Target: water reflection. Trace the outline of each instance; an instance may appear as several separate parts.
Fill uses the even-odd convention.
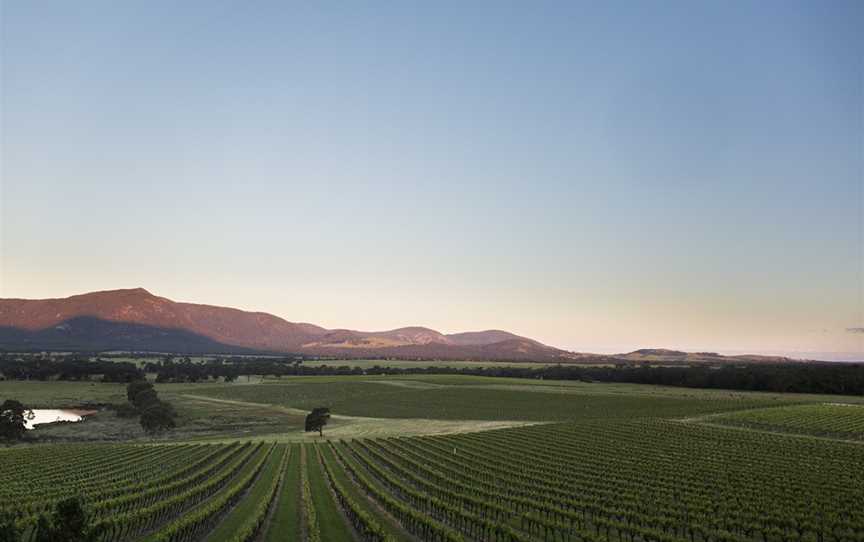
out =
[[[85,416],[95,413],[94,411],[67,409],[32,409],[25,419],[25,425],[27,429],[34,429],[36,425],[60,422],[78,422],[83,420]]]

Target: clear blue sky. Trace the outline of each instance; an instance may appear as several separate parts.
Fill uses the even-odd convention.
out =
[[[566,348],[600,351],[658,346],[727,351],[861,353],[864,334],[846,331],[861,326],[860,208],[864,161],[862,86],[864,66],[864,1],[422,2],[88,2],[2,0],[2,139],[0,297],[57,297],[93,290],[139,286],[172,299],[236,306],[329,326],[376,330],[420,323],[445,331],[502,327]]]

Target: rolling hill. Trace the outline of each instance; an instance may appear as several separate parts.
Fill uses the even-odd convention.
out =
[[[209,305],[176,302],[153,294],[142,288],[94,292],[58,299],[29,300],[25,299],[0,299],[0,347],[5,349],[138,350],[211,353],[222,352],[262,352],[314,354],[341,357],[378,357],[554,361],[567,359],[570,353],[505,331],[493,330],[446,335],[425,327],[406,327],[392,330],[367,332],[344,329],[329,330],[313,324],[290,322],[270,314]]]
[[[0,299],[0,350],[108,351],[117,350],[188,353],[290,353],[342,358],[382,357],[401,359],[485,360],[555,362],[595,364],[649,364],[662,365],[768,363],[786,363],[796,361],[788,358],[752,355],[726,356],[711,352],[691,353],[660,348],[642,349],[627,353],[609,355],[569,352],[503,330],[489,330],[444,334],[430,328],[415,326],[383,331],[362,331],[346,329],[329,329],[309,323],[290,322],[271,314],[210,305],[178,302],[154,295],[142,288],[93,292],[56,299]]]

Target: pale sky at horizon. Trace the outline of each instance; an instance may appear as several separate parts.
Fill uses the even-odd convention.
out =
[[[498,328],[578,351],[621,351],[647,347],[864,358],[862,314],[861,208],[864,177],[864,1],[731,1],[326,3],[259,2],[18,2],[0,0],[0,297],[60,297],[96,290],[139,287],[171,299],[259,310],[328,327],[374,330],[421,324],[445,332]]]

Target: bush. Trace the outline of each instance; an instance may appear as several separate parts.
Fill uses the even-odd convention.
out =
[[[127,396],[131,404],[131,408],[140,413],[140,422],[143,429],[148,433],[156,433],[171,429],[175,427],[174,419],[176,415],[174,408],[169,404],[160,400],[156,391],[152,384],[143,380],[130,383],[127,387]]]
[[[117,405],[112,405],[116,415],[121,418],[132,418],[138,416],[140,413],[136,407],[130,403],[125,403]]]
[[[0,439],[15,440],[20,440],[26,433],[25,419],[29,412],[19,401],[13,400],[5,400],[0,407]]]
[[[89,542],[96,539],[95,533],[89,528],[86,513],[79,497],[71,497],[60,501],[56,505],[50,520],[43,515],[39,517],[37,525],[36,542]]]

